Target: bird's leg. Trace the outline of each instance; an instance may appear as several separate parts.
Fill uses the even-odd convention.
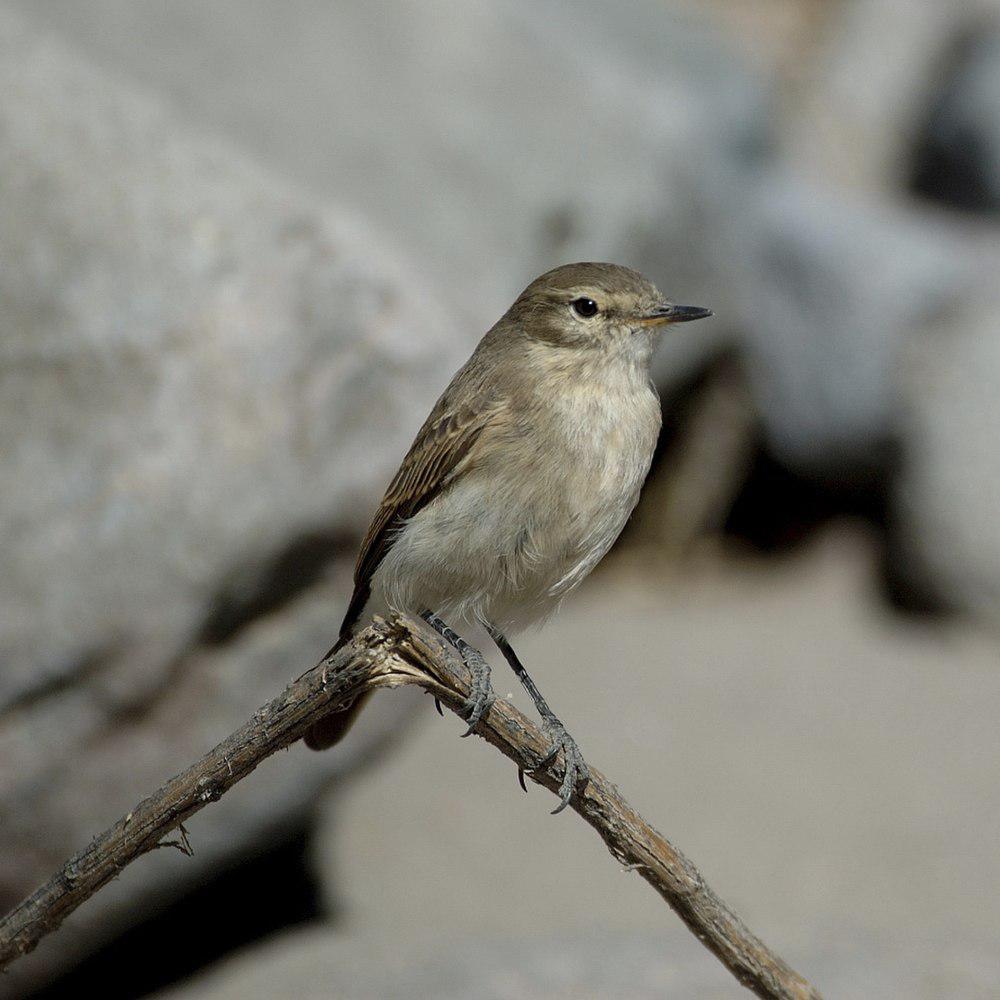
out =
[[[433,612],[426,610],[419,615],[444,639],[458,651],[470,675],[470,694],[463,706],[463,715],[470,726],[464,736],[471,735],[479,721],[496,699],[490,681],[490,669],[481,652],[471,645],[453,630]]]
[[[545,729],[552,742],[546,754],[538,764],[538,768],[543,768],[553,761],[559,750],[563,751],[565,763],[564,777],[559,790],[560,804],[552,813],[558,813],[568,805],[574,789],[578,787],[583,788],[589,779],[589,770],[576,742],[549,707],[504,635],[492,625],[488,625],[488,630],[495,643],[533,700],[544,724]]]

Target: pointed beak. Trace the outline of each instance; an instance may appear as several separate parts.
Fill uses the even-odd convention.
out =
[[[640,324],[648,326],[655,326],[686,322],[710,317],[714,314],[712,310],[704,307],[678,305],[670,303],[665,303],[640,319]]]

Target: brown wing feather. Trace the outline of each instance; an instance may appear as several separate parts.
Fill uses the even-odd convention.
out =
[[[338,641],[323,659],[328,659],[350,640],[353,627],[364,610],[371,593],[371,579],[393,542],[395,530],[408,518],[413,516],[444,489],[458,470],[485,428],[497,414],[499,408],[490,400],[481,400],[480,405],[453,408],[448,390],[432,411],[391,482],[363,541],[355,570],[353,594],[342,624]],[[350,705],[321,719],[305,735],[305,744],[313,750],[321,750],[340,742],[367,700],[366,694]]]
[[[429,415],[388,488],[362,543],[354,574],[354,591],[341,627],[340,638],[327,658],[351,639],[353,630],[370,597],[372,578],[393,543],[399,527],[439,495],[475,458],[475,448],[485,429],[501,417],[510,404],[509,394],[499,388],[504,380],[498,379],[491,344],[499,337],[509,338],[510,330],[502,322],[488,333],[467,363],[456,375]],[[321,720],[306,734],[305,743],[313,749],[322,749],[342,740],[368,695]]]
[[[371,579],[393,543],[395,531],[409,518],[414,516],[447,486],[468,455],[484,429],[495,417],[499,409],[495,400],[479,398],[476,404],[454,407],[449,390],[438,402],[426,421],[386,491],[362,543],[354,574],[355,589],[341,628],[341,642],[348,635],[370,597]]]

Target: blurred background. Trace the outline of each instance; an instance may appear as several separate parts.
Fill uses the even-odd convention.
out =
[[[647,0],[619,4],[557,0],[424,0],[418,3],[311,0],[3,0],[0,4],[0,497],[0,908],[9,908],[112,821],[244,721],[329,647],[345,604],[356,545],[382,489],[431,403],[483,333],[534,275],[567,260],[609,260],[637,267],[678,300],[713,306],[717,319],[670,334],[655,368],[666,417],[661,449],[640,508],[619,545],[553,623],[517,647],[590,760],[692,858],[749,925],[831,997],[981,998],[1000,996],[1000,527],[1000,4],[995,0]],[[345,743],[330,753],[283,752],[188,824],[195,857],[164,849],[138,861],[0,980],[0,997],[255,997],[737,998],[744,993],[634,873],[625,873],[573,814],[550,817],[551,795],[519,792],[512,767],[417,694],[382,694]],[[499,663],[496,689],[525,704]]]

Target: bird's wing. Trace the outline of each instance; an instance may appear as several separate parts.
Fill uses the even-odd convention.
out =
[[[450,388],[436,404],[391,482],[363,540],[354,575],[355,589],[341,629],[342,638],[350,632],[369,599],[372,578],[393,543],[397,529],[430,502],[473,460],[475,447],[484,429],[494,421],[503,410],[503,403],[492,395],[476,393],[476,400],[456,407],[453,396],[458,394]]]

